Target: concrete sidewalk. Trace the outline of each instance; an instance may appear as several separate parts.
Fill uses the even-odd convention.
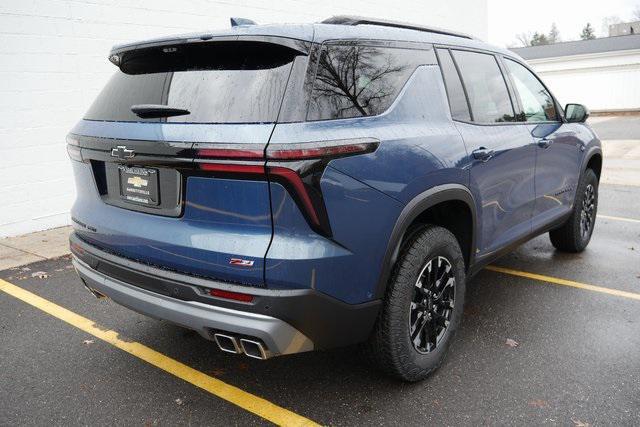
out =
[[[603,166],[603,171],[601,179],[601,184],[640,186],[640,140],[603,140],[603,153],[604,157]]]
[[[28,234],[19,236],[4,238],[0,239],[0,270],[16,267],[38,261],[55,258],[62,256],[69,253],[69,245],[68,240],[72,227],[68,226]]]

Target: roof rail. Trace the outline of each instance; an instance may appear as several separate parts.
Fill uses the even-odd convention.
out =
[[[442,29],[435,27],[431,27],[395,21],[375,19],[358,16],[344,15],[337,15],[321,21],[322,24],[345,25],[349,25],[353,26],[360,25],[372,25],[407,29],[440,34],[465,38],[470,39],[474,39],[473,36],[466,34]]]

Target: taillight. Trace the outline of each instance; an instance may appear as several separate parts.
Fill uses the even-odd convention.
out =
[[[289,144],[270,144],[266,151],[268,160],[293,161],[301,160],[334,158],[365,153],[375,151],[378,145],[379,141],[374,139],[367,138],[357,139],[335,140],[330,141]]]
[[[197,150],[197,157],[223,159],[232,159],[236,160],[239,159],[256,160],[264,159],[264,149],[261,147],[255,148],[251,146],[246,146],[246,148],[239,148],[237,144],[217,144],[211,148],[202,148]]]
[[[201,170],[225,175],[231,174],[238,178],[262,179],[267,177],[271,180],[282,184],[290,193],[307,219],[310,226],[315,230],[330,237],[331,232],[319,184],[321,175],[329,161],[336,158],[368,153],[375,151],[380,141],[372,138],[358,138],[356,139],[334,140],[327,141],[285,144],[281,143],[271,144],[265,150],[252,144],[196,144],[196,163]]]
[[[280,143],[270,144],[265,151],[262,147],[251,144],[196,144],[196,154],[198,159],[233,160],[259,160],[292,161],[334,158],[372,152],[377,148],[379,141],[372,138],[358,138],[354,139],[333,140],[317,142],[295,143]]]
[[[305,185],[299,173],[291,169],[277,166],[268,168],[270,176],[280,179],[274,179],[277,181],[281,180],[285,187],[293,190],[293,195],[300,199],[298,201],[311,224],[314,228],[323,227],[319,215],[320,208],[324,209],[324,206],[318,206],[313,203],[308,190]]]
[[[199,163],[199,169],[212,172],[231,173],[260,174],[265,174],[265,166],[263,165],[244,164],[222,163]]]
[[[67,144],[67,152],[71,160],[82,162],[83,160],[81,150],[79,146],[79,141],[75,138],[71,136],[67,136],[66,140]]]

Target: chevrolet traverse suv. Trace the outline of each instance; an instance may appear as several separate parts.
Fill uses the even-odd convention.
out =
[[[361,343],[364,354],[385,372],[407,381],[420,380],[439,365],[462,318],[466,281],[488,263],[532,237],[547,232],[557,250],[580,252],[587,246],[594,228],[602,154],[599,140],[586,123],[587,108],[575,103],[562,108],[541,80],[515,53],[488,45],[465,34],[392,22],[344,16],[309,25],[255,25],[249,20],[237,20],[229,30],[165,38],[114,47],[108,56],[116,72],[67,139],[78,197],[72,209],[73,232],[70,239],[74,266],[87,288],[133,310],[195,330],[225,351],[260,358]]]

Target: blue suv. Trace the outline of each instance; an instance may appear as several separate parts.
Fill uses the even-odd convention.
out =
[[[72,212],[74,231],[70,239],[74,267],[89,290],[139,312],[195,330],[225,351],[261,359],[312,350],[359,344],[365,356],[387,373],[408,381],[420,380],[439,365],[461,320],[467,280],[484,266],[525,241],[547,231],[556,249],[577,253],[587,246],[594,228],[602,154],[599,140],[585,122],[589,112],[577,103],[563,108],[519,56],[460,33],[393,22],[343,16],[308,25],[255,25],[249,20],[233,20],[230,30],[172,37],[113,47],[109,59],[117,70],[83,118],[71,131],[67,140],[78,193]]]

